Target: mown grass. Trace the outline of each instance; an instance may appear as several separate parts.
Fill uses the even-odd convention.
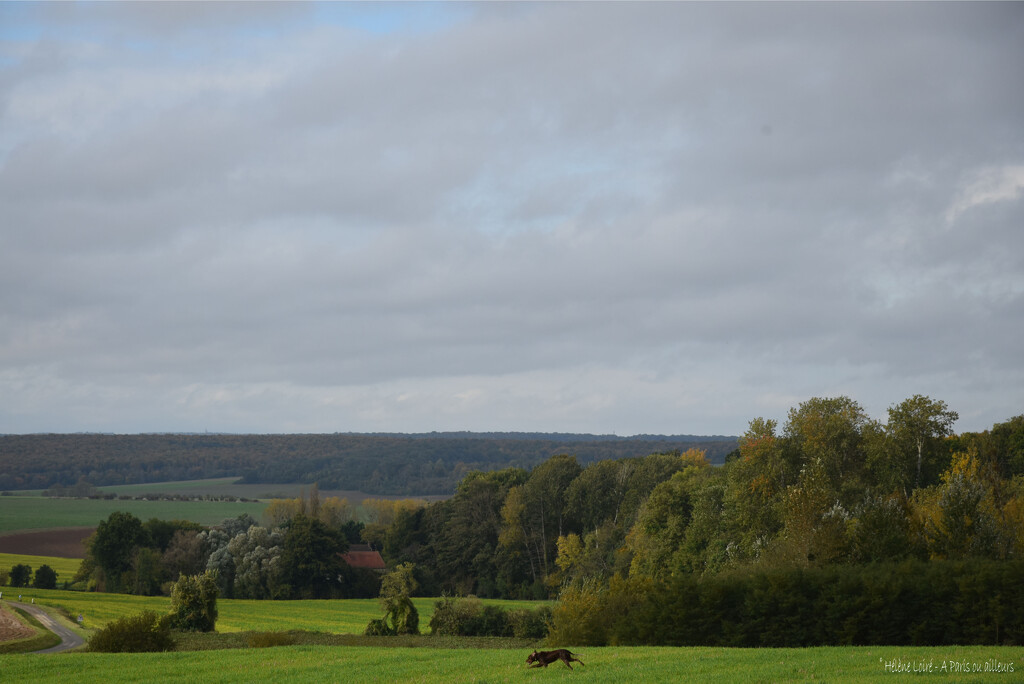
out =
[[[86,499],[70,499],[43,497],[11,496],[0,499],[0,533],[68,527],[83,527],[96,526],[113,512],[122,511],[129,512],[144,521],[153,518],[169,520],[176,519],[188,520],[205,525],[214,525],[225,519],[247,513],[259,521],[268,503],[264,502],[128,500]]]
[[[49,565],[57,574],[57,582],[71,581],[81,563],[81,559],[70,559],[55,557],[0,553],[0,570],[10,570],[14,565],[23,564],[32,568],[33,573],[42,565]]]
[[[490,649],[384,648],[373,646],[283,646],[279,647],[132,655],[75,653],[52,656],[30,654],[0,657],[0,669],[8,681],[74,681],[78,684],[108,684],[143,681],[261,682],[265,681],[312,682],[540,682],[561,681],[620,682],[770,682],[813,681],[861,683],[904,680],[915,675],[886,672],[885,663],[898,660],[911,666],[932,665],[933,673],[920,675],[928,680],[952,682],[1018,682],[1022,664],[1020,647],[849,647],[794,649],[734,649],[643,647],[574,648],[586,664],[570,671],[560,664],[545,668],[528,668],[524,661],[529,650]],[[950,661],[983,669],[987,663],[1013,664],[1014,673],[948,672]],[[937,671],[946,663],[947,672]]]

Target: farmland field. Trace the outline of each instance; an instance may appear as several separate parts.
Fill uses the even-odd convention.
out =
[[[167,494],[181,494],[193,496],[231,496],[252,499],[294,498],[308,495],[311,485],[296,483],[274,484],[240,484],[237,477],[198,480],[103,486],[97,488],[103,492],[133,496],[162,493]],[[386,499],[405,498],[417,498],[430,501],[447,498],[441,495],[415,496],[393,496],[368,494],[364,492],[351,490],[334,490],[320,489],[319,493],[321,497],[334,497],[347,499],[353,506],[368,498]]]
[[[223,477],[194,480],[172,481],[132,484],[99,486],[96,489],[103,493],[132,496],[144,496],[152,494],[180,494],[190,496],[208,496],[212,497],[231,496],[241,498],[267,500],[275,498],[294,498],[308,495],[311,485],[299,483],[270,483],[252,484],[238,483],[239,477]],[[361,491],[349,490],[319,489],[320,497],[334,497],[346,499],[354,506],[368,498],[381,499],[411,498],[432,501],[448,498],[444,495],[392,495],[370,494]],[[10,496],[42,497],[43,489],[14,490]]]
[[[348,634],[362,634],[369,620],[382,617],[378,599],[267,601],[232,599],[219,599],[217,603],[219,614],[216,626],[218,632],[285,630],[301,630]],[[62,608],[72,615],[82,615],[84,627],[98,628],[115,619],[147,610],[165,613],[170,610],[170,598],[56,590],[19,589],[26,602],[33,598],[38,605]],[[412,600],[419,613],[421,626],[425,628],[432,614],[436,598],[417,597]],[[536,607],[539,603],[527,601],[484,600],[485,604],[495,604],[510,609],[522,607]]]
[[[42,565],[49,565],[57,574],[57,584],[71,580],[81,563],[78,559],[16,554],[0,553],[0,570],[8,570],[15,565],[20,564],[28,565],[34,572]],[[0,586],[0,591],[5,590]]]
[[[247,513],[259,521],[266,506],[265,502],[127,500],[81,499],[17,496],[6,496],[0,499],[0,533],[28,530],[77,527],[94,527],[112,513],[118,511],[128,512],[143,520],[152,518],[189,520],[205,525],[213,525],[225,519]]]
[[[934,682],[1010,682],[1020,680],[1022,649],[1006,647],[850,647],[791,649],[738,649],[637,647],[575,648],[586,664],[571,671],[560,665],[530,670],[524,662],[528,650],[288,646],[272,648],[134,655],[74,653],[51,656],[36,654],[0,656],[0,668],[7,681],[66,681],[72,677],[77,684],[152,681],[248,682],[255,681],[322,682],[538,682],[583,680],[593,682],[677,682],[681,681],[750,682],[818,681],[862,683],[905,679],[918,669],[931,667],[932,672],[920,675]],[[1013,672],[984,672],[985,667],[1013,667]],[[902,676],[886,668],[909,667]]]

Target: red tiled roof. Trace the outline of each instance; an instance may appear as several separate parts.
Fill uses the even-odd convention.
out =
[[[350,566],[354,568],[364,568],[374,570],[382,570],[386,569],[386,565],[378,551],[372,551],[352,550],[342,555],[343,560]]]

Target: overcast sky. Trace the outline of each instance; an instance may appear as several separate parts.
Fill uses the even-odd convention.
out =
[[[920,392],[960,412],[957,431],[986,429],[1024,411],[1024,4],[736,3],[383,4],[1,3],[0,8],[0,432],[151,431],[278,432],[504,430],[612,433],[741,434],[755,416],[785,420],[788,409],[814,396],[848,395],[882,421],[888,407]]]

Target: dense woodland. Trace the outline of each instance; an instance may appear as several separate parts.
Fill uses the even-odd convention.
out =
[[[0,435],[0,490],[41,489],[73,485],[82,480],[98,486],[239,476],[244,483],[318,483],[321,488],[364,491],[372,494],[405,495],[451,494],[466,473],[515,467],[530,468],[555,454],[571,452],[583,463],[689,448],[703,449],[711,461],[719,464],[736,445],[735,437],[654,436],[644,435],[626,438],[608,436],[527,433],[434,433],[409,435],[377,434],[244,435],[208,434],[147,434],[143,435],[57,434]]]

